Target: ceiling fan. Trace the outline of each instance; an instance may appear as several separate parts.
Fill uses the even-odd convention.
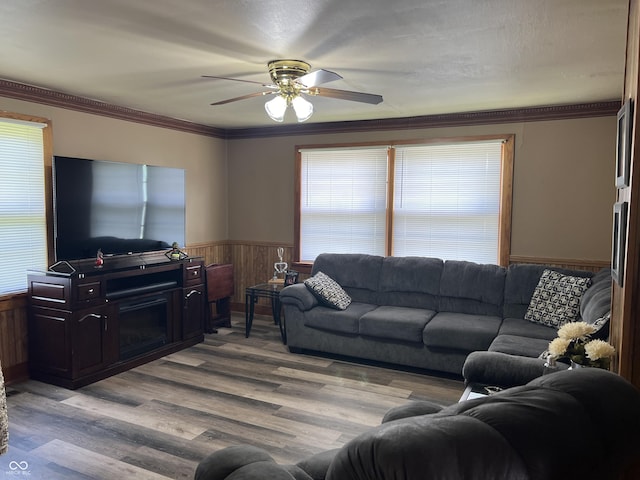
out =
[[[267,84],[254,81],[218,76],[202,75],[206,78],[229,80],[261,85],[268,90],[249,94],[220,101],[210,104],[214,106],[265,95],[275,95],[275,97],[265,103],[265,109],[270,118],[278,122],[282,122],[288,107],[292,107],[299,122],[307,120],[313,113],[313,104],[303,96],[322,96],[339,99],[366,103],[375,105],[381,103],[383,99],[381,95],[319,87],[317,86],[333,81],[341,79],[340,75],[330,71],[322,69],[311,72],[311,65],[304,61],[288,59],[281,59],[268,62],[268,69],[273,84]]]

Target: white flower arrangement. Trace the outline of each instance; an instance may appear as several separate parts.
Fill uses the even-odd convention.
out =
[[[551,341],[548,348],[549,355],[559,360],[566,359],[580,365],[608,369],[611,357],[615,356],[615,348],[606,341],[590,338],[596,331],[595,327],[584,322],[571,322],[562,326],[558,331],[558,337]]]

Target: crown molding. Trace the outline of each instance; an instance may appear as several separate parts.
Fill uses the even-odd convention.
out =
[[[361,131],[404,130],[521,122],[583,118],[616,115],[621,106],[621,100],[616,100],[578,104],[558,105],[458,113],[430,115],[412,117],[336,122],[284,125],[266,127],[236,128],[223,129],[154,114],[26,84],[0,79],[0,96],[22,100],[149,125],[224,139],[243,139],[282,136],[345,133]]]
[[[420,129],[522,122],[584,118],[607,116],[615,116],[622,105],[620,100],[607,101],[579,104],[557,105],[485,111],[444,114],[410,117],[369,120],[307,124],[255,128],[227,129],[227,139],[237,139],[263,137],[342,133],[360,131],[379,131]]]
[[[226,130],[146,112],[125,107],[118,106],[95,100],[21,83],[0,79],[0,96],[78,111],[128,121],[202,135],[225,138]]]

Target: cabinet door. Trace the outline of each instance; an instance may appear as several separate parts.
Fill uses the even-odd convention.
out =
[[[204,330],[204,315],[205,293],[203,284],[192,287],[183,289],[183,303],[182,326],[182,339],[185,340],[203,334]]]
[[[36,306],[31,308],[29,319],[29,368],[34,373],[50,374],[65,378],[71,378],[71,327],[71,313],[67,311]]]
[[[112,345],[112,341],[118,330],[108,323],[114,318],[110,314],[111,310],[109,306],[89,308],[74,312],[73,317],[73,354],[72,352],[74,379],[96,371],[115,361]]]

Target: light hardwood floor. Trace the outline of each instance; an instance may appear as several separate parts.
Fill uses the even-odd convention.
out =
[[[379,423],[385,411],[412,399],[428,399],[445,405],[455,403],[465,389],[461,380],[396,370],[321,357],[290,354],[281,342],[278,329],[268,317],[256,317],[250,338],[244,338],[244,316],[234,314],[231,329],[220,329],[218,334],[207,335],[203,343],[83,388],[73,391],[30,380],[7,388],[10,432],[9,452],[0,457],[0,478],[63,479],[190,479],[199,461],[213,451],[231,445],[247,443],[264,448],[280,463],[294,463],[313,453],[340,446],[364,430]]]

